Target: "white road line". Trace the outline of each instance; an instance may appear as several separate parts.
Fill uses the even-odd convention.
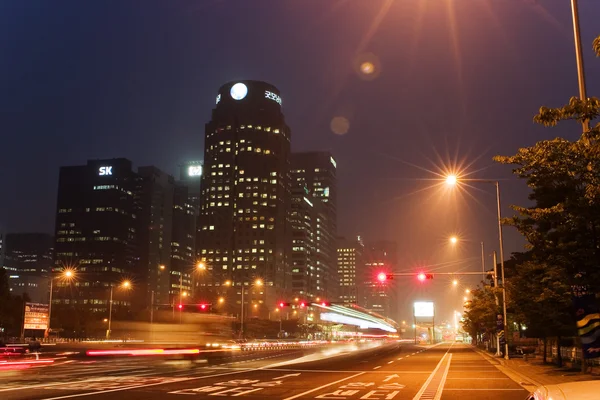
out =
[[[392,364],[393,362],[394,361],[389,361],[388,364]]]
[[[401,358],[397,358],[398,361],[402,360],[403,357],[399,357]]]
[[[501,377],[495,378],[474,378],[470,377],[468,378],[447,378],[447,380],[510,380],[510,378],[505,378]]]
[[[322,389],[330,386],[364,374],[364,372],[361,372],[354,375],[341,379],[337,381],[326,384],[321,386],[302,393],[289,397],[283,400],[292,400],[301,397],[305,395]],[[52,400],[50,399],[44,399],[47,400]]]
[[[424,392],[425,392],[429,384],[444,361],[444,360],[446,356],[449,352],[452,347],[452,343],[446,352],[442,357],[437,365],[426,381],[415,396],[414,395],[413,400],[419,400]]]
[[[373,368],[374,370],[377,369],[381,368],[381,366],[377,366]]]
[[[445,371],[444,372],[441,380],[438,387],[434,400],[440,400],[443,392],[446,380],[451,363],[452,359],[452,353],[448,354],[448,360]]]
[[[449,388],[444,390],[449,391],[527,391],[526,389],[522,388],[496,388],[498,389],[490,388]]]

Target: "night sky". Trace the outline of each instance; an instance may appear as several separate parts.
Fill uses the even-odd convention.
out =
[[[202,159],[204,124],[209,120],[217,89],[228,80],[259,79],[276,85],[281,91],[286,119],[292,130],[292,150],[330,150],[337,160],[339,185],[339,234],[346,236],[362,235],[365,240],[387,239],[399,242],[400,270],[414,270],[419,266],[461,261],[460,266],[478,270],[481,240],[490,251],[498,247],[493,185],[476,185],[451,193],[436,181],[442,171],[458,169],[475,178],[501,179],[503,213],[510,215],[509,205],[527,203],[527,187],[511,176],[510,167],[496,165],[491,159],[496,154],[507,155],[538,140],[560,136],[576,138],[581,129],[574,122],[552,129],[535,125],[531,120],[541,105],[560,106],[578,93],[570,0],[340,0],[50,1],[0,1],[0,183],[0,225],[10,232],[53,231],[59,165],[83,165],[87,159],[127,157],[137,166],[154,165],[175,175],[180,162]],[[579,0],[589,96],[598,96],[600,66],[591,49],[592,38],[599,33],[600,1]],[[506,254],[523,249],[524,242],[512,228],[505,228]],[[450,295],[445,278],[439,278],[420,294],[435,298],[433,289]],[[373,62],[376,71],[367,77],[356,68],[365,59]],[[446,238],[456,232],[462,237],[459,247],[451,250]],[[399,281],[400,292],[412,294],[419,292]]]

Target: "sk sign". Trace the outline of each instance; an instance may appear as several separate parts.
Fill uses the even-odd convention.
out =
[[[100,167],[99,170],[99,175],[102,176],[112,175],[112,166],[108,166],[106,167]]]

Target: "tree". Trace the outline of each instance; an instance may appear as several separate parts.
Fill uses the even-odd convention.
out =
[[[466,306],[466,310],[464,315],[463,328],[467,333],[476,340],[483,332],[494,336],[496,327],[496,315],[500,308],[496,305],[495,294],[499,290],[486,286],[471,291],[472,299]]]
[[[525,180],[532,191],[529,198],[535,204],[530,207],[513,206],[519,215],[506,220],[520,231],[528,241],[533,261],[519,265],[518,274],[533,274],[541,282],[534,282],[530,276],[525,279],[513,279],[514,284],[511,290],[525,302],[519,309],[532,308],[532,313],[522,312],[520,317],[533,319],[539,324],[550,320],[549,315],[558,312],[555,317],[562,322],[566,304],[571,298],[570,286],[578,283],[577,277],[584,277],[589,290],[600,294],[600,202],[600,124],[597,124],[574,141],[561,138],[541,141],[530,147],[522,148],[513,156],[498,156],[494,159],[500,163],[515,165],[514,174]],[[580,123],[596,119],[600,114],[600,100],[596,98],[579,99],[572,97],[567,105],[559,108],[541,107],[533,121],[548,126],[556,126],[560,121],[574,120]],[[594,49],[600,57],[600,37],[594,41]],[[539,301],[534,304],[523,298],[528,295]],[[561,326],[555,326],[551,328],[560,330]]]
[[[575,334],[575,327],[573,323],[572,308],[570,293],[570,286],[564,269],[537,261],[529,260],[518,264],[515,269],[515,274],[506,284],[512,306],[513,315],[516,322],[527,326],[529,334],[544,339],[544,363],[546,363],[546,354],[547,338],[552,337],[557,337],[558,355],[558,364],[561,365],[562,361],[560,357],[560,338],[564,336],[571,336]]]

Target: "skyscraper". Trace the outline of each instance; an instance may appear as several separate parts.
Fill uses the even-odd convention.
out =
[[[14,233],[6,235],[5,252],[5,267],[9,272],[9,284],[12,295],[23,295],[25,292],[33,302],[37,302],[46,303],[48,300],[49,290],[49,272],[52,266],[52,248],[54,243],[51,235],[43,233]]]
[[[390,241],[376,241],[365,244],[365,269],[360,280],[362,284],[361,292],[363,293],[361,305],[370,311],[389,317],[395,316],[397,308],[396,303],[393,299],[395,292],[389,289],[390,283],[382,283],[378,281],[377,275],[382,272],[388,273],[393,271],[396,267],[398,259],[397,247],[397,243]]]
[[[144,270],[140,268],[139,246],[140,214],[140,204],[138,194],[141,177],[133,171],[131,161],[121,158],[113,159],[88,161],[87,165],[61,167],[59,177],[55,237],[54,267],[58,269],[67,268],[77,268],[77,280],[69,283],[58,280],[54,283],[53,305],[66,309],[84,308],[92,312],[106,312],[108,308],[110,286],[116,286],[125,278],[136,282],[145,282]],[[129,306],[132,298],[120,292],[114,299],[114,306]]]
[[[320,277],[320,288],[327,293],[330,298],[336,298],[340,295],[337,291],[339,287],[338,282],[336,253],[338,248],[336,244],[337,228],[337,191],[336,162],[330,152],[300,152],[291,154],[291,179],[293,188],[301,187],[307,189],[307,196],[321,212],[315,215],[314,245],[317,256],[314,266],[315,274]]]
[[[62,167],[60,171],[57,209],[54,265],[55,269],[76,268],[76,279],[72,282],[55,281],[52,302],[64,308],[85,309],[94,313],[104,313],[108,312],[110,287],[116,287],[124,280],[131,280],[131,288],[128,292],[113,290],[113,311],[117,308],[147,309],[153,298],[155,304],[172,304],[180,298],[183,292],[191,292],[191,277],[195,262],[194,240],[196,215],[189,201],[187,187],[175,181],[174,177],[153,166],[140,167],[137,172],[133,170],[131,161],[124,158],[88,161],[87,165]]]
[[[226,298],[230,310],[239,314],[241,287],[245,290],[245,303],[257,303],[256,312],[263,315],[284,295],[290,272],[288,256],[290,235],[287,216],[290,194],[289,177],[290,129],[286,124],[281,108],[282,100],[278,89],[268,83],[257,81],[240,81],[224,84],[218,91],[211,119],[205,126],[205,148],[197,242],[197,254],[206,265],[210,280],[204,289],[215,299],[218,294]],[[261,279],[265,286],[251,286],[255,279]],[[233,287],[224,286],[225,281],[230,281]]]
[[[342,238],[337,238],[337,273],[339,277],[339,301],[345,304],[357,304],[362,306],[360,299],[361,295],[360,291],[362,284],[360,280],[364,273],[364,246],[359,236],[356,240],[349,240]]]
[[[323,255],[319,251],[319,241],[325,241],[329,238],[320,232],[326,232],[320,226],[326,218],[323,203],[318,199],[311,197],[307,188],[303,185],[295,185],[292,190],[290,216],[290,221],[292,238],[291,249],[291,290],[294,298],[298,297],[309,301],[318,298],[325,298],[330,294],[326,292],[326,287]]]
[[[180,165],[180,182],[188,188],[188,201],[194,208],[196,213],[198,213],[200,206],[201,182],[203,167],[202,162],[198,161],[190,161]]]

